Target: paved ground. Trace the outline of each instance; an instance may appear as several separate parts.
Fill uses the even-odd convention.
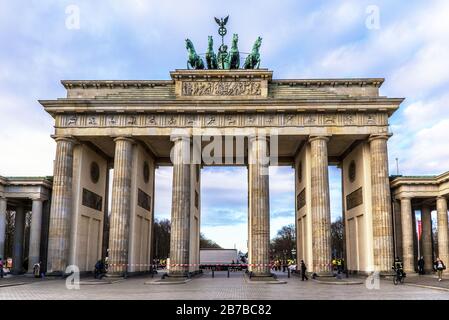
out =
[[[109,284],[98,284],[83,280],[79,290],[74,289],[68,290],[65,285],[65,280],[34,280],[24,284],[23,277],[16,277],[8,282],[16,281],[23,284],[16,286],[0,287],[0,300],[7,299],[113,299],[121,300],[130,299],[203,299],[293,299],[297,300],[314,299],[376,299],[449,299],[449,291],[406,285],[394,286],[391,280],[383,280],[370,282],[370,290],[365,284],[365,279],[359,278],[363,284],[340,285],[319,283],[312,280],[302,282],[298,277],[287,278],[285,274],[279,274],[279,280],[286,280],[288,284],[258,284],[248,283],[242,273],[238,272],[232,273],[230,278],[226,278],[226,272],[217,272],[214,279],[208,273],[185,284],[169,285],[144,285],[145,282],[159,279],[148,277],[136,277]],[[439,282],[435,279],[427,277],[425,281],[429,284],[435,284]],[[449,279],[439,283],[449,287]],[[417,283],[420,278],[416,277],[412,280],[407,281]],[[0,282],[6,280],[0,278]]]

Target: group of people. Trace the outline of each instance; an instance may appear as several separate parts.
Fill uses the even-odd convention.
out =
[[[33,265],[33,274],[35,278],[43,278],[44,276],[44,274],[41,269],[41,262],[39,261]],[[0,257],[0,278],[4,278],[5,276],[5,268],[10,268],[10,266],[7,266],[7,262],[2,259],[4,258]]]
[[[294,264],[295,262],[295,261],[291,259],[287,259],[285,260],[277,259],[272,262],[272,270],[286,272],[288,267]]]
[[[435,261],[433,263],[433,268],[437,273],[439,282],[440,281],[442,281],[442,278],[443,272],[446,268],[446,267],[443,261],[438,257],[437,257]],[[425,262],[424,258],[425,257],[421,256],[417,263],[418,267],[418,272],[420,275],[424,275],[425,273],[425,268],[424,270]]]
[[[438,280],[438,281],[442,281],[443,272],[446,268],[446,267],[443,261],[438,257],[437,257],[435,261],[433,263],[433,270],[437,272]],[[397,256],[393,264],[392,269],[403,277],[407,276],[406,275],[403,269],[403,265],[402,260],[398,257]],[[423,256],[421,256],[417,263],[418,267],[418,272],[420,275],[424,275],[425,271],[424,267],[425,265],[425,261]]]
[[[345,272],[345,263],[343,258],[333,258],[332,261],[332,267],[334,272],[337,272],[337,274],[340,274]]]

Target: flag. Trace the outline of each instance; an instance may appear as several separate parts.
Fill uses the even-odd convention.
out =
[[[419,220],[417,221],[418,235],[418,241],[422,240],[421,239],[422,231],[422,225],[421,220]]]

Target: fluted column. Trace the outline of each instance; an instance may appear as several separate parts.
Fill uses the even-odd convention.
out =
[[[15,217],[14,234],[13,253],[13,273],[16,274],[22,273],[23,269],[23,259],[24,239],[25,217],[25,212],[23,206],[16,206]]]
[[[448,214],[447,199],[443,197],[437,197],[437,206],[438,240],[438,247],[439,257],[447,266],[449,263],[449,250],[448,227]]]
[[[394,220],[393,224],[394,228],[394,236],[395,252],[395,256],[403,257],[401,256],[403,256],[402,247],[403,247],[402,242],[402,225],[401,210],[400,201],[394,200],[393,203],[393,216]]]
[[[248,188],[250,203],[250,227],[251,259],[250,264],[252,265],[251,270],[254,276],[270,276],[269,241],[270,232],[269,219],[269,166],[268,143],[268,137],[255,135],[249,138],[248,163],[249,184]]]
[[[415,259],[414,255],[413,226],[412,213],[411,198],[401,198],[401,207],[402,241],[402,253],[404,269],[407,272],[413,272]]]
[[[183,277],[188,274],[190,234],[190,207],[191,191],[190,156],[191,144],[189,136],[177,136],[172,138],[174,145],[172,150],[173,174],[172,197],[171,225],[170,244],[170,263],[169,276],[179,276]]]
[[[432,231],[431,212],[431,208],[427,205],[423,205],[421,210],[422,236],[421,240],[422,246],[422,255],[424,258],[425,265],[424,266],[424,272],[431,272],[433,268],[432,240]]]
[[[312,240],[313,262],[313,272],[324,275],[331,273],[331,235],[330,228],[331,224],[329,186],[328,169],[328,158],[327,143],[329,138],[325,136],[316,136],[309,139],[311,150],[311,201],[312,223]]]
[[[129,228],[129,224],[131,205],[131,186],[132,164],[132,152],[134,141],[126,137],[119,137],[114,139],[115,143],[114,171],[113,178],[111,206],[110,227],[109,235],[108,276],[124,276],[127,270],[128,258]]]
[[[53,184],[50,217],[50,222],[48,244],[47,272],[57,274],[64,273],[67,265],[70,231],[70,224],[72,212],[72,187],[73,165],[73,154],[74,140],[67,137],[59,137],[55,139],[57,144],[56,151],[56,158],[54,162],[54,167]]]
[[[33,273],[33,265],[40,262],[40,247],[42,219],[42,210],[43,204],[42,199],[32,199],[32,212],[31,216],[30,237],[29,243],[28,266],[28,273]]]
[[[393,236],[391,210],[391,202],[388,165],[387,142],[389,135],[372,135],[369,140],[370,144],[371,162],[372,205],[373,233],[374,269],[376,271],[390,272],[393,261]]]
[[[0,258],[4,259],[4,252],[5,240],[6,220],[7,201],[6,198],[4,198],[0,197]]]

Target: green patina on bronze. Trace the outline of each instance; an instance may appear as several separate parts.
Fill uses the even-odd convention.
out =
[[[260,63],[260,55],[259,50],[261,45],[262,39],[261,37],[258,37],[253,46],[252,51],[247,57],[244,64],[243,68],[246,69],[259,69]]]
[[[186,47],[188,52],[187,69],[190,69],[189,66],[193,68],[194,69],[204,69],[204,62],[196,52],[193,44],[190,39],[186,39]]]
[[[228,53],[228,46],[224,44],[224,37],[227,33],[227,30],[225,26],[229,18],[229,15],[225,18],[219,19],[215,17],[215,20],[219,26],[218,33],[223,38],[217,54],[213,51],[213,37],[208,35],[208,46],[205,54],[206,64],[208,69],[240,69],[240,53],[238,49],[238,34],[233,34],[232,43],[230,51]],[[253,46],[252,51],[246,58],[243,67],[245,69],[259,69],[261,60],[259,50],[262,42],[262,38],[258,37]],[[205,65],[201,57],[196,53],[192,40],[186,39],[186,46],[188,53],[187,69],[204,69]]]
[[[213,50],[213,38],[212,36],[208,36],[208,47],[206,53],[206,58],[207,68],[210,69],[216,69],[218,68],[217,57],[214,51]]]

